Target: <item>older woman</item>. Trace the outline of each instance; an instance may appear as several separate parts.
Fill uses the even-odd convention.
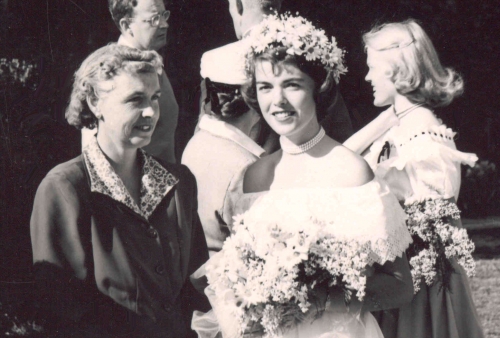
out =
[[[187,277],[207,259],[207,248],[197,213],[195,180],[185,167],[159,162],[140,149],[149,143],[159,115],[158,99],[161,92],[157,74],[161,73],[161,57],[154,51],[145,52],[123,46],[112,44],[95,51],[82,64],[76,74],[70,102],[66,115],[68,122],[78,128],[99,126],[97,135],[77,158],[60,165],[50,171],[39,186],[35,199],[31,222],[31,231],[35,276],[39,287],[48,329],[65,336],[114,336],[126,333],[135,337],[183,337],[187,335],[189,321],[187,305],[194,302],[196,295],[186,282]]]

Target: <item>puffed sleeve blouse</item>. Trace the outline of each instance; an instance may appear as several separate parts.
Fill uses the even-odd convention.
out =
[[[461,180],[460,171],[461,164],[472,166],[478,160],[475,154],[457,151],[454,141],[456,133],[443,124],[438,125],[414,126],[397,126],[392,128],[373,143],[368,154],[365,158],[378,178],[382,179],[389,184],[391,190],[399,200],[408,203],[430,198],[458,198]]]

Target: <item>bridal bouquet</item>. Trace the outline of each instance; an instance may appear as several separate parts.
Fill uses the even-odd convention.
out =
[[[272,337],[286,331],[301,322],[308,310],[313,309],[312,303],[319,288],[336,286],[345,291],[345,299],[348,304],[354,291],[360,301],[365,295],[366,276],[363,274],[369,261],[369,242],[365,243],[350,239],[334,237],[328,229],[331,224],[311,218],[286,219],[263,222],[261,217],[256,217],[249,212],[235,217],[234,234],[226,240],[218,258],[207,265],[207,276],[212,292],[225,302],[223,313],[237,320],[225,320],[232,323],[233,333],[224,332],[224,337],[239,337],[249,328],[257,326],[263,329],[266,337]],[[222,329],[226,323],[219,319]]]
[[[448,288],[450,276],[454,271],[449,259],[455,259],[465,270],[469,278],[475,274],[475,263],[471,255],[474,250],[474,244],[469,238],[465,229],[453,226],[451,222],[460,218],[460,212],[456,204],[442,199],[429,200],[423,201],[405,205],[405,210],[408,216],[407,225],[414,242],[407,251],[416,294],[420,288],[420,283],[423,278],[427,285],[431,285],[437,280],[441,281],[441,287]]]

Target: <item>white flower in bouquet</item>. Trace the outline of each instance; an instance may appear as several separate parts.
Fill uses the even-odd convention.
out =
[[[408,250],[408,256],[414,284],[415,294],[420,288],[420,282],[423,278],[427,285],[431,285],[437,281],[441,282],[441,286],[447,288],[450,276],[454,271],[449,259],[456,259],[470,278],[475,274],[475,263],[472,257],[472,253],[475,248],[465,229],[452,226],[452,219],[460,219],[460,212],[455,203],[442,199],[430,199],[405,205],[405,210],[408,215],[407,226],[413,238],[413,243]]]
[[[317,285],[337,286],[342,289],[349,290],[347,300],[350,295],[350,289],[354,290],[358,299],[362,300],[365,294],[366,278],[363,273],[368,263],[367,249],[369,244],[361,244],[354,240],[339,239],[329,234],[326,223],[317,221],[299,213],[293,217],[280,215],[281,222],[271,216],[263,223],[262,217],[255,218],[255,213],[247,213],[237,217],[234,226],[234,234],[225,241],[221,255],[216,264],[207,264],[207,275],[210,286],[217,294],[229,293],[234,296],[226,299],[233,304],[233,314],[237,320],[240,334],[248,327],[256,323],[261,326],[268,337],[272,337],[299,323],[311,306],[311,298],[315,294]]]

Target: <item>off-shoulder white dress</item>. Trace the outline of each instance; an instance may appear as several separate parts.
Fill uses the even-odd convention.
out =
[[[456,133],[442,124],[398,126],[392,128],[372,144],[369,154],[365,157],[378,179],[385,181],[401,203],[410,203],[427,199],[458,199],[460,185],[460,171],[462,163],[472,167],[477,160],[476,154],[464,153],[457,150],[454,141]],[[396,337],[401,338],[427,338],[431,337],[448,338],[475,338],[484,337],[473,301],[468,279],[463,268],[454,261],[451,262],[456,272],[451,275],[450,291],[441,290],[438,282],[429,287],[422,282],[420,291],[416,295],[411,303],[397,310],[374,313],[386,338]]]
[[[335,235],[344,239],[357,239],[362,242],[370,242],[370,263],[383,264],[387,261],[394,261],[397,257],[401,257],[411,241],[411,237],[405,226],[405,215],[397,200],[385,184],[375,180],[358,187],[346,188],[282,188],[273,184],[268,192],[250,193],[243,193],[242,183],[245,170],[243,170],[239,180],[235,181],[231,195],[234,215],[246,212],[246,217],[252,217],[252,221],[271,224],[278,222],[285,224],[310,220],[312,218],[321,222],[327,222]],[[332,305],[327,308],[322,317],[312,322],[305,322],[290,331],[284,333],[282,337],[291,338],[326,338],[330,337],[357,338],[372,338],[383,337],[379,327],[373,316],[368,312],[348,311],[342,306],[340,311]],[[206,291],[216,312],[207,314],[195,313],[192,327],[199,332],[199,337],[216,337],[217,330],[225,333],[223,337],[234,337],[234,321],[228,313],[222,297]]]

